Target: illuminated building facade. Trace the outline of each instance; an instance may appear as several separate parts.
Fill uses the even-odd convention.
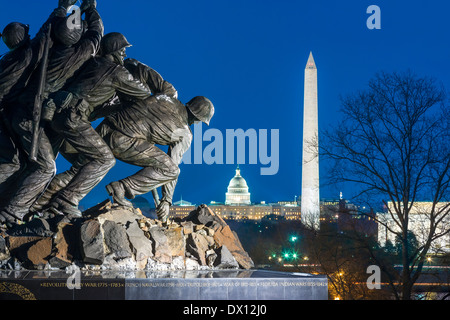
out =
[[[196,209],[196,205],[189,202],[181,199],[180,201],[173,203],[173,204],[170,208],[169,215],[172,219],[176,218],[180,218],[181,219],[185,217],[191,212]]]
[[[250,197],[249,188],[245,179],[241,175],[239,165],[236,170],[236,174],[230,181],[226,195],[225,205],[251,205]]]
[[[277,203],[265,204],[239,205],[226,205],[222,203],[211,202],[208,206],[212,211],[224,219],[229,220],[253,220],[258,221],[269,215],[274,215],[287,220],[300,220],[301,216],[300,210],[300,206],[285,205]],[[192,205],[178,205],[174,204],[170,209],[170,214],[171,218],[184,218],[192,211],[196,209],[196,206]]]
[[[251,204],[250,197],[249,188],[245,179],[242,177],[240,168],[238,167],[235,175],[230,182],[225,197],[225,203],[221,203],[213,201],[208,205],[210,209],[224,219],[231,220],[253,220],[258,221],[269,215],[274,215],[289,220],[301,220],[300,207],[297,202],[289,201],[267,204],[264,202],[257,204]],[[171,218],[184,218],[192,211],[196,209],[196,206],[189,202],[182,200],[173,204],[170,209],[170,214]]]
[[[433,204],[432,202],[415,202],[409,213],[408,230],[414,234],[419,244],[422,245],[426,242],[430,229],[430,218],[429,213],[431,212]],[[392,202],[388,202],[387,210],[388,212],[378,213],[377,218],[380,222],[378,225],[378,240],[381,246],[384,246],[388,240],[395,245],[396,235],[394,232],[399,232],[400,228],[389,213],[394,211]],[[450,215],[445,215],[441,212],[440,217],[445,216],[444,220],[440,223],[440,227],[436,228],[435,235],[443,235],[435,239],[431,244],[430,253],[446,253],[450,252],[450,233],[446,232],[450,223]],[[444,212],[449,209],[449,202],[441,202],[436,204],[435,212],[440,210]]]

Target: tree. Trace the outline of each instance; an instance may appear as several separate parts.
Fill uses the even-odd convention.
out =
[[[417,254],[419,246],[418,240],[417,239],[415,235],[412,231],[408,230],[407,235],[408,248],[410,249],[408,253],[409,254],[408,258],[411,262],[415,257],[412,255]],[[397,235],[395,240],[395,249],[397,254],[401,257],[403,256],[403,252],[402,251],[404,246],[403,245],[403,239],[402,239]]]
[[[342,120],[336,126],[322,132],[321,142],[319,150],[320,156],[331,164],[329,183],[351,183],[356,191],[352,202],[368,205],[375,209],[381,203],[386,210],[385,219],[378,218],[378,223],[386,228],[397,237],[401,247],[402,269],[399,280],[392,276],[388,278],[400,283],[400,289],[394,293],[398,299],[411,299],[413,286],[420,274],[428,253],[433,242],[449,233],[450,197],[450,113],[445,89],[433,79],[418,76],[409,71],[404,73],[382,73],[377,75],[370,81],[367,89],[350,95],[342,99]],[[411,214],[421,215],[425,234],[421,236],[422,241],[417,247],[411,246],[411,238],[408,232],[411,228]],[[426,212],[418,213],[416,209],[420,201],[429,201]]]
[[[373,264],[370,252],[367,251],[365,247],[360,246],[360,242],[354,240],[355,235],[349,236],[345,233],[339,231],[329,225],[321,225],[320,231],[305,233],[305,240],[307,243],[307,252],[309,259],[310,266],[308,272],[324,274],[328,277],[329,298],[333,299],[348,300],[371,300],[369,299],[381,300],[388,299],[390,295],[386,290],[370,290],[366,284],[368,277],[367,270],[368,266]],[[373,245],[373,241],[369,238],[362,236],[365,240]]]

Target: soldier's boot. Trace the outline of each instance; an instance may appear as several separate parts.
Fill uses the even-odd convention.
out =
[[[73,177],[73,175],[71,175],[67,172],[65,172],[55,176],[52,180],[49,186],[41,197],[34,203],[30,209],[30,212],[34,214],[41,212],[48,207],[52,200],[55,195],[61,190],[66,187]]]
[[[23,220],[22,222],[23,217],[17,217],[10,213],[6,210],[2,210],[0,213],[0,223],[5,226],[3,228],[11,229],[12,228],[19,225],[23,224]]]
[[[52,213],[56,215],[63,215],[69,218],[70,219],[77,218],[81,218],[82,214],[78,207],[69,202],[59,198],[57,198],[53,200],[49,206],[48,212]]]
[[[133,207],[132,203],[125,198],[125,189],[122,183],[120,182],[113,182],[105,187],[109,195],[113,198],[114,202],[122,206],[129,207]]]
[[[4,217],[2,213],[0,213],[0,232],[6,232],[8,230],[7,221],[5,217]]]
[[[50,203],[53,196],[60,190],[55,190],[47,189],[43,195],[34,203],[30,209],[30,212],[34,214],[38,214],[38,213],[43,211]]]

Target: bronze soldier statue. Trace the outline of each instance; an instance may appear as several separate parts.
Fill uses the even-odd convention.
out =
[[[17,179],[20,172],[25,166],[24,160],[21,156],[21,148],[19,140],[20,136],[16,135],[10,125],[13,113],[20,108],[20,104],[19,100],[22,94],[28,94],[34,97],[35,92],[31,92],[29,85],[30,78],[41,62],[48,39],[47,34],[50,25],[59,19],[63,19],[66,15],[67,9],[74,4],[77,0],[60,0],[58,8],[54,10],[48,19],[34,38],[30,40],[29,31],[29,26],[21,23],[15,22],[8,24],[3,31],[1,37],[10,50],[0,61],[0,110],[2,120],[0,124],[0,186],[2,194],[6,193],[10,190],[13,184]],[[5,223],[9,224],[14,223],[17,217],[2,210],[0,213],[0,224]],[[18,217],[22,218],[21,213]]]
[[[45,210],[57,192],[66,187],[79,170],[77,163],[79,154],[75,149],[65,142],[61,148],[60,152],[71,164],[75,164],[70,169],[55,176],[43,195],[35,202],[31,209],[34,214],[38,214]],[[153,94],[164,94],[177,99],[178,93],[171,83],[167,82],[158,72],[134,59],[126,59],[124,65],[136,79],[139,79],[149,87]],[[117,96],[95,110],[91,113],[89,121],[93,121],[111,115],[123,108],[119,98]]]
[[[116,158],[126,163],[144,168],[135,174],[119,181],[113,182],[106,187],[108,192],[113,198],[116,203],[127,206],[132,206],[126,198],[133,199],[138,195],[145,194],[161,186],[162,192],[162,197],[156,208],[157,217],[165,223],[169,215],[169,208],[172,204],[173,196],[180,172],[179,166],[185,152],[189,149],[193,137],[190,126],[200,120],[208,125],[214,114],[214,107],[210,100],[201,96],[195,97],[184,106],[179,100],[167,95],[159,94],[142,101],[130,102],[124,100],[122,110],[104,120],[97,129],[111,148]],[[169,146],[167,154],[156,146],[155,144]]]
[[[64,89],[66,93],[72,97],[69,102],[57,111],[52,122],[52,128],[64,138],[66,142],[78,152],[80,161],[77,172],[64,189],[56,195],[50,204],[50,210],[57,214],[63,214],[73,217],[80,217],[81,213],[78,208],[79,203],[104,177],[115,164],[115,158],[109,147],[91,125],[91,114],[110,100],[118,93],[126,94],[131,101],[137,101],[150,97],[152,93],[148,86],[133,77],[123,65],[127,47],[131,46],[122,34],[113,32],[104,36],[101,43],[100,55],[88,61]]]
[[[157,72],[144,64],[132,59],[127,59],[125,66],[135,78],[139,79],[154,90],[155,95],[143,100],[132,100],[126,94],[120,93],[118,102],[121,106],[117,112],[109,116],[97,127],[97,131],[111,149],[116,158],[126,163],[144,168],[134,175],[108,185],[107,190],[117,204],[128,206],[133,205],[125,198],[132,199],[138,195],[144,194],[162,186],[162,197],[157,208],[158,218],[166,222],[174,191],[180,172],[179,165],[185,152],[189,149],[193,137],[190,126],[197,121],[202,121],[208,125],[214,113],[214,106],[206,97],[196,97],[184,106],[177,98],[177,91],[167,82],[162,79]],[[82,157],[78,157],[71,169],[56,176],[48,190],[56,190],[64,188],[79,171],[79,167],[84,163]],[[154,144],[170,146],[167,154]],[[51,193],[43,197],[49,199]],[[77,158],[72,155],[72,159]]]

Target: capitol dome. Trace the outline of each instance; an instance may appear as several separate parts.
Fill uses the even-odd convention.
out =
[[[239,165],[236,170],[236,174],[231,180],[228,187],[228,191],[226,194],[226,198],[225,205],[247,205],[251,204],[250,199],[250,194],[248,191],[249,189],[245,179],[241,175]]]

